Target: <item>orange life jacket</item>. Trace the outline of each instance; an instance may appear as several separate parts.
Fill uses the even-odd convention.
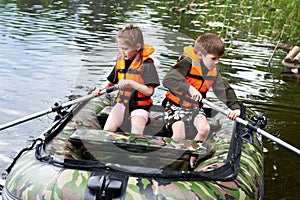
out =
[[[209,89],[213,84],[217,76],[217,69],[215,68],[211,70],[209,70],[207,75],[203,77],[202,69],[198,55],[194,53],[194,48],[189,46],[184,48],[185,56],[190,58],[192,61],[192,65],[187,75],[186,76],[186,82],[193,86],[194,87],[202,94],[203,98],[206,98],[206,94]],[[183,94],[183,92],[175,91],[170,91],[170,90],[166,93],[166,97],[172,101],[176,104],[181,106],[184,107],[198,107],[199,103],[191,99],[191,96],[187,93],[188,94]]]
[[[143,64],[145,60],[149,59],[153,61],[150,57],[150,55],[154,52],[154,48],[150,45],[145,44],[143,49],[142,52],[137,54],[133,60],[129,68],[127,70],[125,67],[125,61],[124,57],[122,53],[119,54],[118,57],[116,64],[116,70],[118,78],[118,82],[119,81],[123,79],[133,80],[141,84],[144,84],[144,80],[141,74],[143,68]],[[116,101],[122,103],[127,104],[131,101],[129,100],[135,100],[132,102],[136,104],[134,106],[140,107],[153,105],[152,104],[153,101],[150,96],[147,96],[142,93],[135,90],[130,86],[127,87],[119,90],[118,99],[117,97]]]

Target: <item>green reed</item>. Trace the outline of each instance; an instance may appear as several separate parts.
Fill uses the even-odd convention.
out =
[[[283,28],[284,28],[284,33],[281,41],[285,43],[289,43],[293,45],[299,45],[300,41],[299,37],[300,21],[299,2],[297,3],[298,0],[292,0],[288,1],[284,0],[262,0],[258,1],[244,0],[194,0],[190,1],[182,0],[177,0],[172,2],[168,1],[164,1],[156,2],[156,5],[165,6],[169,13],[170,18],[164,18],[162,22],[167,26],[173,29],[174,28],[195,38],[200,33],[210,31],[230,40],[234,39],[243,40],[255,40],[256,37],[265,38],[271,41],[277,41]]]

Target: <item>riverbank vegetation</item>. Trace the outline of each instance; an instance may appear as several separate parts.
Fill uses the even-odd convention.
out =
[[[214,0],[210,1],[206,0],[194,0],[190,1],[182,0],[176,0],[174,1],[155,1],[155,3],[150,5],[160,9],[157,9],[161,14],[162,23],[167,26],[173,29],[176,29],[194,38],[202,32],[210,31],[230,40],[253,40],[249,42],[255,42],[255,37],[264,38],[271,42],[275,42],[279,40],[284,44],[299,45],[300,41],[299,37],[300,23],[300,13],[296,8],[299,6],[296,0],[287,1],[283,0],[263,0],[259,1],[243,0]],[[168,14],[165,13],[164,7],[168,9]],[[280,35],[283,30],[283,36]]]
[[[266,43],[274,43],[280,40],[284,45],[291,46],[300,45],[299,31],[300,29],[300,23],[299,1],[295,0],[286,1],[286,0],[190,0],[176,0],[172,1],[168,0],[137,0],[129,2],[125,2],[114,0],[83,0],[79,1],[67,0],[38,0],[34,1],[18,0],[18,7],[22,10],[33,12],[40,9],[40,6],[55,9],[68,9],[71,13],[76,12],[74,9],[74,4],[79,4],[87,1],[94,13],[95,19],[98,19],[105,10],[111,10],[111,12],[105,12],[115,16],[117,21],[126,22],[128,10],[142,10],[145,4],[157,12],[152,14],[154,18],[159,19],[162,24],[172,30],[177,30],[193,38],[197,37],[201,33],[210,31],[230,41],[239,40],[255,42],[256,38],[261,44],[261,38],[266,39]],[[95,10],[96,5],[102,5],[100,10]],[[88,19],[89,24],[95,24],[92,19]],[[4,0],[4,2],[9,2],[14,0]],[[78,15],[84,15],[87,13],[78,13]]]

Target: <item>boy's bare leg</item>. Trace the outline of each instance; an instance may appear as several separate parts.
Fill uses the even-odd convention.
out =
[[[185,125],[183,121],[177,121],[173,123],[172,126],[173,135],[172,138],[177,139],[184,139],[185,137]]]
[[[131,133],[142,135],[143,135],[143,132],[145,128],[147,122],[144,117],[140,116],[133,116],[131,119]]]
[[[207,138],[208,133],[209,135],[210,130],[210,126],[205,116],[201,115],[197,115],[194,120],[194,126],[195,126],[197,130],[197,134],[195,138],[194,139],[194,140],[204,142]]]
[[[122,125],[123,121],[124,113],[119,109],[115,107],[111,110],[111,111],[108,117],[104,127],[103,130],[111,131],[115,131]]]
[[[208,133],[209,135],[210,130],[210,126],[205,116],[201,115],[197,115],[195,118],[194,122],[194,126],[195,126],[197,130],[197,134],[195,138],[194,139],[195,141],[204,142],[207,138]],[[192,168],[196,166],[195,165],[196,157],[192,156],[190,159],[190,164]]]

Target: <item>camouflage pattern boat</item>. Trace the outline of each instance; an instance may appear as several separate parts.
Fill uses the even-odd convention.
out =
[[[130,199],[247,199],[262,199],[263,193],[263,158],[261,137],[242,125],[229,120],[224,116],[211,111],[209,119],[211,126],[211,132],[208,140],[203,143],[198,143],[190,139],[171,139],[170,134],[163,124],[164,116],[162,107],[155,105],[151,110],[151,119],[145,130],[144,135],[130,134],[124,127],[125,131],[109,132],[101,130],[114,102],[113,96],[106,95],[93,99],[89,102],[81,103],[59,111],[55,121],[42,135],[33,142],[32,146],[20,152],[8,170],[8,176],[2,192],[2,199]],[[252,110],[244,108],[241,117],[257,126],[262,124],[260,118]],[[192,168],[189,161],[191,156],[197,157],[196,166]]]

